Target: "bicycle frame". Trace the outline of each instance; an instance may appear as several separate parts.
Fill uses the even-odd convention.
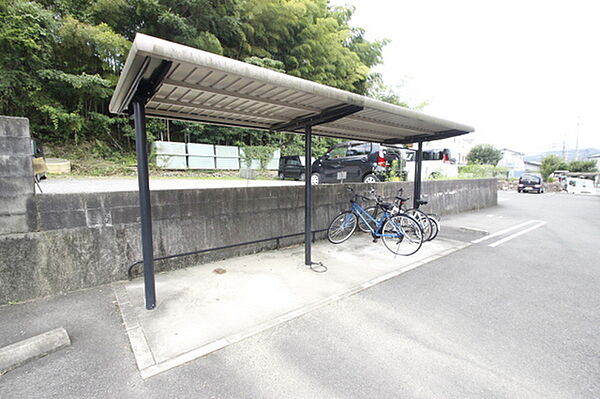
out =
[[[388,219],[390,214],[385,209],[382,217],[378,221],[370,215],[359,205],[352,199],[352,205],[351,209],[365,224],[369,229],[373,237],[376,238],[385,236],[386,237],[395,237],[397,234],[384,234],[380,232],[383,225]],[[371,225],[363,215],[365,215],[372,221],[376,224],[376,229],[372,229]]]

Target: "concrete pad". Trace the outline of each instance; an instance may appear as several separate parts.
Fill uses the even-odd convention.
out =
[[[12,344],[4,347],[0,348],[0,375],[1,375],[29,361],[45,356],[50,353],[54,352],[71,344],[70,339],[65,329],[61,327]]]
[[[483,210],[469,212],[442,218],[442,228],[459,230],[479,235],[493,234],[494,232],[499,231],[535,218],[533,215],[530,219],[525,218],[521,215],[507,215],[500,212],[498,208],[490,208]]]
[[[304,246],[299,246],[235,258],[191,268],[157,274],[156,281],[158,307],[148,312],[144,307],[143,279],[114,284],[114,289],[142,378],[146,378],[200,357],[332,302],[348,296],[469,245],[462,242],[445,239],[424,243],[420,251],[409,257],[395,256],[385,248],[381,242],[374,243],[365,234],[357,234],[338,246],[322,240],[313,246],[313,260],[322,262],[329,270],[325,273],[315,273],[303,264]],[[218,268],[226,269],[222,275],[213,271]]]

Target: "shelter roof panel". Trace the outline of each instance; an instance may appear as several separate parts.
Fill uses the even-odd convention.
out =
[[[142,34],[137,34],[110,104],[110,110],[114,113],[126,113],[134,96],[146,95],[146,114],[150,116],[271,130],[281,125],[283,130],[303,132],[298,126],[290,123],[302,118],[308,118],[346,107],[354,107],[356,112],[336,120],[326,120],[312,129],[315,134],[352,139],[381,142],[431,140],[473,132],[472,127],[434,117],[398,106],[323,85]]]

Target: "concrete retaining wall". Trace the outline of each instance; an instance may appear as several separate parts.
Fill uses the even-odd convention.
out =
[[[110,193],[37,195],[28,197],[26,204],[26,233],[0,234],[0,304],[70,291],[125,279],[127,266],[141,258],[138,198],[137,192],[116,192]],[[303,232],[304,222],[304,187],[299,186],[240,188],[166,191],[156,191],[151,193],[155,252],[156,257],[287,234]],[[496,179],[475,180],[428,181],[423,183],[423,191],[430,201],[426,209],[444,215],[492,206],[497,204]],[[314,229],[323,229],[339,211],[348,207],[349,195],[344,185],[322,185],[314,188]],[[277,241],[264,243],[155,263],[157,270],[168,270],[276,247]],[[372,185],[384,196],[392,197],[399,187],[404,187],[406,196],[412,196],[412,183],[379,183],[374,185],[360,184],[354,185],[357,190],[366,193]],[[299,236],[278,243],[284,245],[303,241],[303,237]]]
[[[31,142],[29,130],[29,121],[25,118],[20,118],[0,116],[0,234],[27,232],[27,201],[34,191],[34,187]]]

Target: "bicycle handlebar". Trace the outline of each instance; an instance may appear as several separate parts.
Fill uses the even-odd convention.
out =
[[[359,198],[366,201],[372,201],[373,199],[360,194],[355,193],[353,188],[348,186],[345,186],[346,190],[354,194],[354,199]],[[372,188],[369,192],[374,193],[374,191]]]
[[[376,190],[372,187],[368,192],[374,196],[372,198],[359,194],[355,193],[354,189],[349,186],[345,186],[346,190],[354,194],[354,199],[361,199],[367,201],[376,201],[378,204],[386,202],[383,196],[377,194]],[[400,198],[403,193],[403,188],[400,188],[396,196],[395,200],[402,200],[406,201],[411,198]]]

